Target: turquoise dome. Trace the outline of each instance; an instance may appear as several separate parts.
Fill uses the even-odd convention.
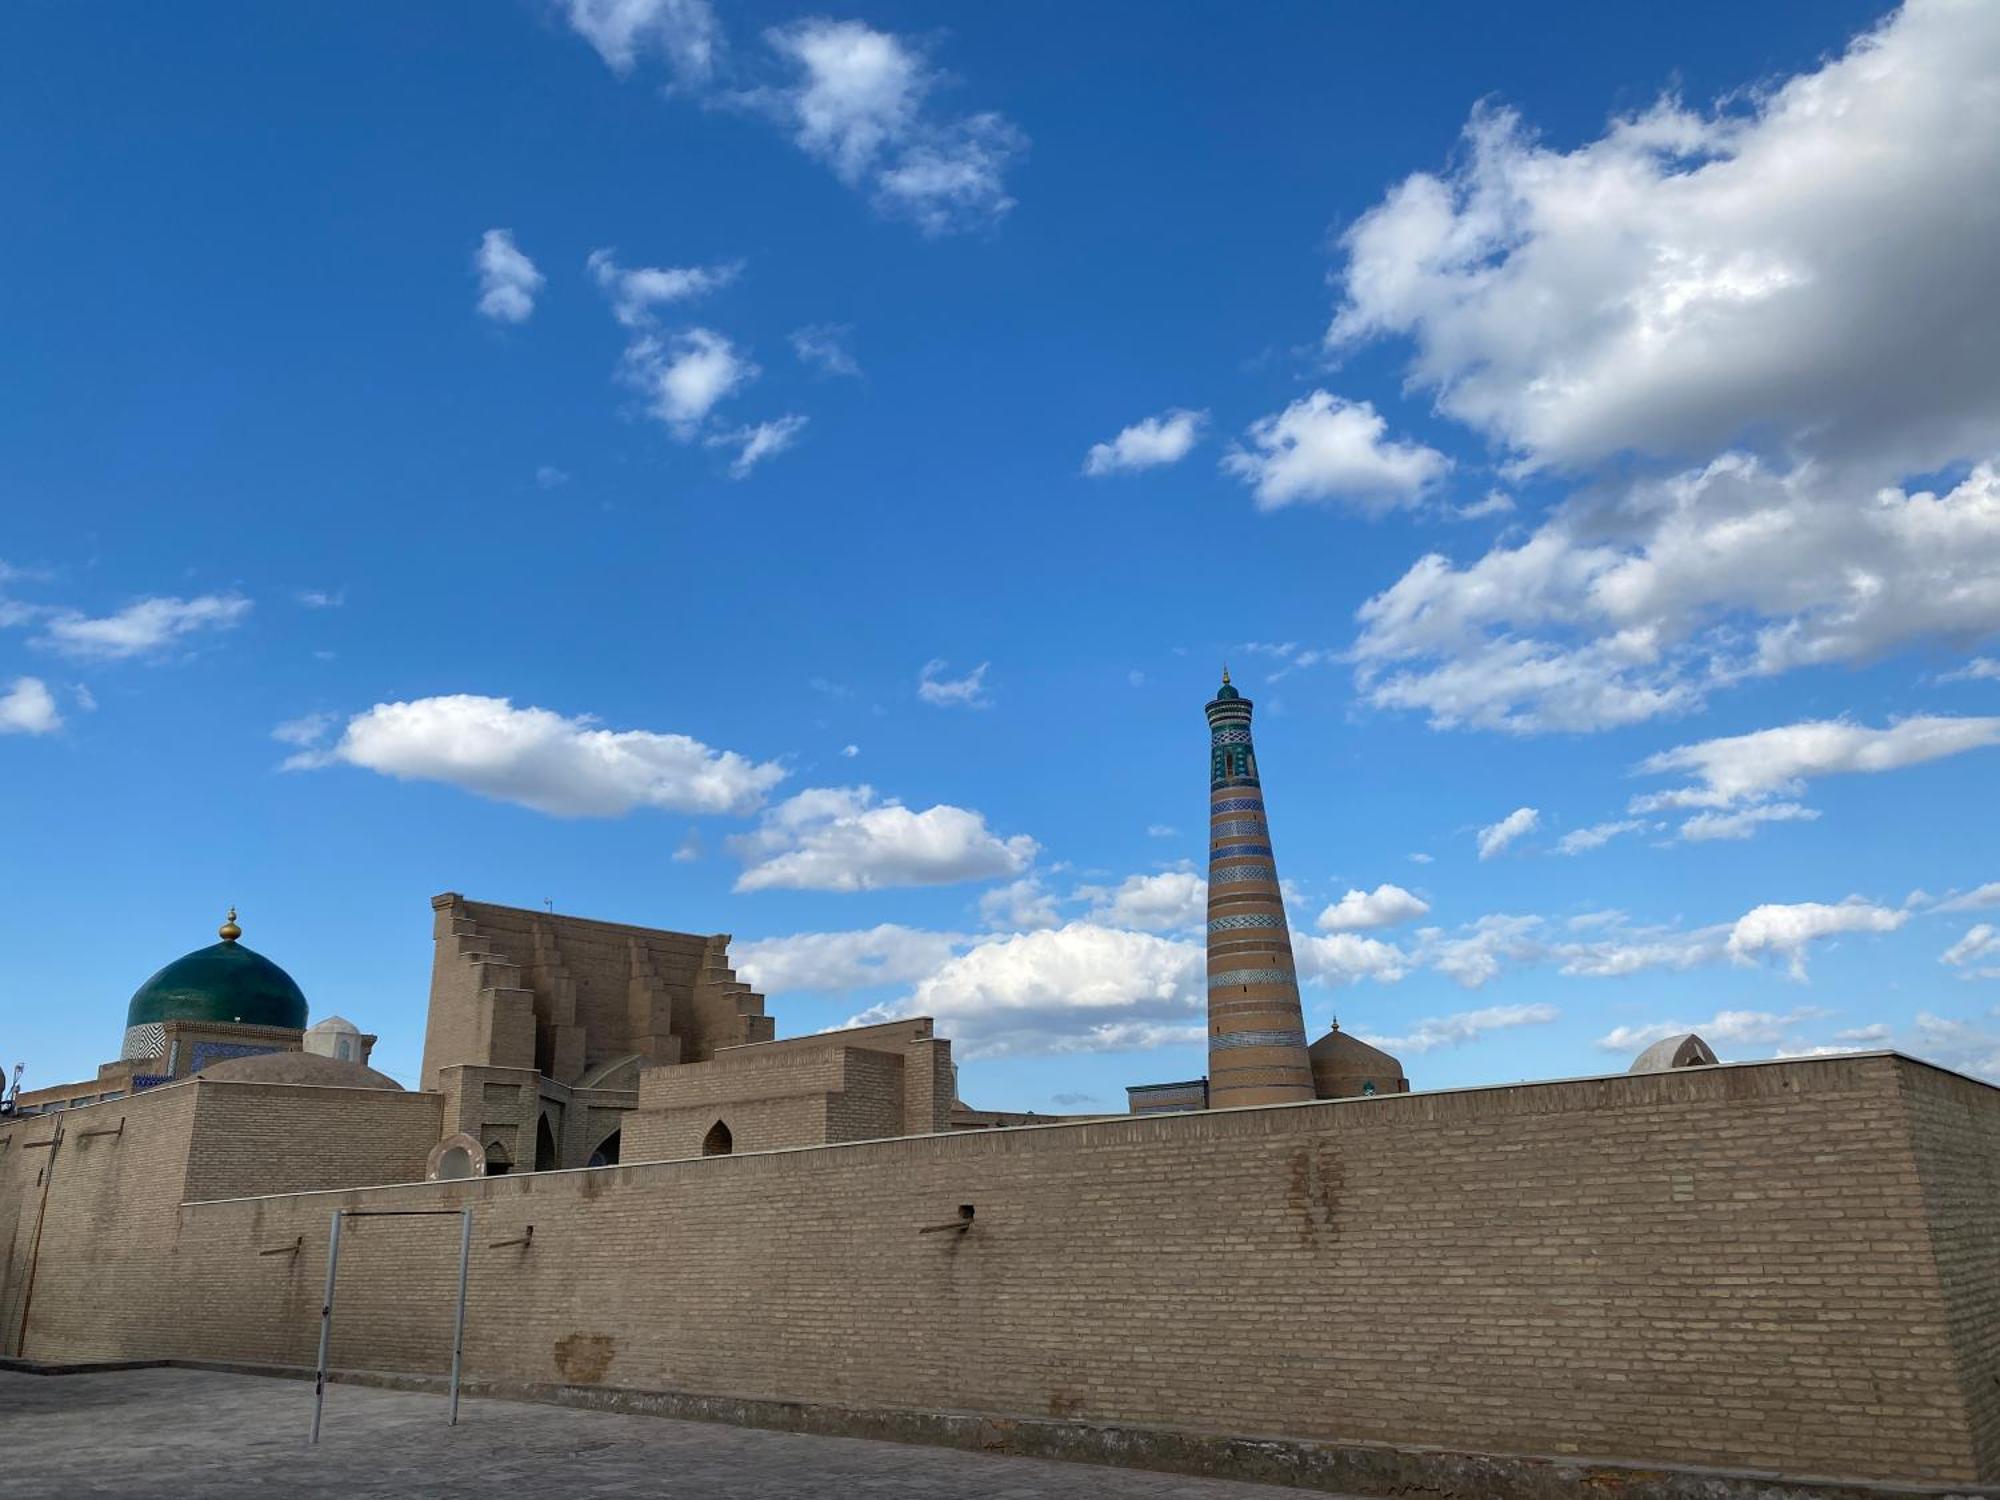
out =
[[[296,982],[278,965],[232,939],[189,953],[154,973],[133,995],[128,1010],[127,1028],[169,1021],[202,1021],[303,1029],[307,1020],[307,1001]]]

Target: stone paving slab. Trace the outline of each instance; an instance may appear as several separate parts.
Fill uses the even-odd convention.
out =
[[[176,1369],[148,1369],[49,1377],[0,1372],[0,1494],[108,1497],[282,1497],[286,1500],[355,1500],[359,1497],[670,1496],[678,1500],[788,1500],[792,1497],[895,1497],[899,1500],[1068,1500],[1278,1500],[1301,1492],[1269,1486],[856,1439],[812,1436],[512,1402],[465,1400],[457,1428],[447,1426],[444,1397],[340,1384],[329,1386],[321,1444],[308,1446],[312,1386],[302,1381]]]

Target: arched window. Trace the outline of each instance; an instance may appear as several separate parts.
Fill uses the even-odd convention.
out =
[[[602,1141],[592,1153],[587,1164],[592,1167],[615,1165],[619,1162],[621,1139],[621,1131],[615,1130]]]
[[[554,1170],[559,1164],[558,1148],[547,1115],[540,1117],[537,1133],[534,1171]]]
[[[511,1171],[511,1157],[502,1143],[496,1138],[485,1145],[486,1168],[486,1175],[505,1175]]]
[[[709,1156],[731,1154],[733,1150],[733,1141],[731,1132],[725,1123],[718,1120],[707,1133],[702,1142],[702,1155]]]

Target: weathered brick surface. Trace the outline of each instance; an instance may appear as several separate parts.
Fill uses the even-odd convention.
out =
[[[473,1376],[862,1406],[1058,1417],[1302,1438],[1958,1482],[1998,1478],[1993,1450],[1994,1156],[2000,1094],[1901,1058],[1873,1055],[943,1136],[505,1178],[177,1205],[171,1149],[178,1118],[145,1122],[91,1170],[125,1174],[119,1199],[80,1172],[56,1181],[25,1352],[46,1359],[151,1355],[309,1363],[331,1209],[471,1205],[477,1216],[466,1361]],[[437,1372],[447,1363],[455,1245],[453,1220],[361,1220],[343,1246],[335,1360],[359,1368]],[[129,1113],[181,1111],[198,1084],[129,1102]],[[975,1205],[971,1232],[918,1235]],[[10,1253],[0,1318],[11,1318],[19,1253]],[[300,1256],[255,1254],[303,1234]],[[532,1247],[491,1248],[534,1225]]]

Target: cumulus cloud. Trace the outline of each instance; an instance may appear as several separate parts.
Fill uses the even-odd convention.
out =
[[[765,31],[765,41],[794,75],[786,85],[758,90],[744,98],[788,127],[800,148],[832,169],[847,185],[869,191],[881,212],[914,221],[927,235],[990,226],[1014,207],[1004,176],[1026,146],[1025,137],[1001,115],[989,112],[953,116],[932,108],[932,99],[945,80],[919,48],[906,39],[856,21],[809,18]]]
[[[664,60],[679,81],[687,85],[705,82],[713,73],[724,44],[722,30],[708,0],[563,0],[562,7],[571,26],[593,47],[614,72],[627,76],[642,55],[653,54]]]
[[[1975,657],[1968,660],[1963,668],[1939,674],[1935,680],[1941,683],[1961,681],[2000,680],[2000,660],[1986,657]]]
[[[725,336],[699,326],[667,338],[649,334],[635,339],[626,349],[620,371],[620,380],[646,398],[648,413],[667,425],[680,441],[691,441],[716,405],[760,375],[760,369]]]
[[[1751,1010],[1722,1010],[1707,1020],[1693,1023],[1671,1020],[1634,1026],[1619,1026],[1595,1041],[1601,1050],[1624,1053],[1636,1051],[1666,1038],[1694,1032],[1710,1043],[1767,1046],[1779,1043],[1790,1028],[1802,1021],[1816,1019],[1827,1013],[1807,1006],[1784,1014]]]
[[[271,737],[279,742],[303,748],[319,744],[336,722],[336,716],[326,712],[315,712],[281,722],[272,729]]]
[[[1390,334],[1411,340],[1413,382],[1434,391],[1440,409],[1505,444],[1521,466],[1573,470],[1594,479],[1532,532],[1462,566],[1433,553],[1363,607],[1356,653],[1361,687],[1377,705],[1426,711],[1435,723],[1527,731],[1599,729],[1695,708],[1717,686],[1817,663],[1866,661],[1920,641],[1973,641],[2000,628],[2000,345],[1964,335],[1988,310],[1986,267],[2000,259],[2000,215],[1981,186],[2000,175],[2000,12],[1961,0],[1915,0],[1825,66],[1702,113],[1668,100],[1568,153],[1544,148],[1506,111],[1475,113],[1459,172],[1410,177],[1347,235],[1334,345]],[[1911,487],[1914,476],[1963,475],[1936,491]]]
[[[1011,931],[1030,930],[1061,925],[1057,898],[1036,875],[1031,874],[983,893],[978,904],[981,920],[987,927]]]
[[[74,611],[60,611],[47,616],[37,643],[77,658],[105,660],[127,659],[154,653],[197,633],[234,628],[251,613],[252,601],[237,595],[205,595],[190,599],[159,597],[142,599],[107,617],[90,617]]]
[[[2000,905],[2000,882],[1989,882],[1969,891],[1955,894],[1938,903],[1936,909],[1940,911],[1956,911],[1975,910]]]
[[[945,659],[931,659],[921,669],[916,694],[922,702],[941,707],[989,707],[992,701],[984,688],[984,677],[990,663],[982,662],[964,677],[953,679],[942,676],[949,664]]]
[[[1674,807],[1728,807],[1778,794],[1797,795],[1808,779],[1833,774],[1886,772],[2000,744],[2000,718],[1924,715],[1902,719],[1880,729],[1843,720],[1809,721],[1680,746],[1652,755],[1640,765],[1641,772],[1659,775],[1686,773],[1694,778],[1691,785],[1635,799],[1635,812]]]
[[[1478,989],[1498,976],[1507,964],[1534,962],[1546,956],[1546,948],[1540,936],[1541,919],[1535,916],[1498,913],[1482,916],[1452,935],[1434,927],[1418,931],[1418,955],[1425,964],[1467,988]]]
[[[852,330],[849,325],[833,324],[817,324],[800,328],[792,332],[790,339],[796,357],[803,363],[827,375],[858,378],[863,372],[846,345]]]
[[[1516,840],[1539,826],[1539,811],[1531,807],[1520,807],[1497,822],[1480,828],[1477,836],[1478,858],[1483,861],[1492,858],[1503,851]]]
[[[1370,892],[1352,888],[1337,902],[1328,905],[1318,916],[1317,925],[1322,932],[1365,930],[1395,925],[1422,917],[1430,911],[1430,904],[1402,887],[1384,882]]]
[[[1299,977],[1304,983],[1331,986],[1353,984],[1364,978],[1387,984],[1402,980],[1416,966],[1411,955],[1393,943],[1348,932],[1337,932],[1323,936],[1300,933],[1292,934],[1295,966]]]
[[[1985,311],[1990,266],[2000,259],[2000,220],[1984,188],[2000,177],[2000,12],[1966,0],[1914,0],[1820,68],[1701,112],[1670,99],[1613,122],[1601,137],[1565,153],[1541,144],[1513,112],[1484,106],[1472,115],[1457,171],[1410,176],[1347,232],[1333,347],[1389,333],[1413,341],[1412,380],[1436,391],[1441,408],[1540,464],[1581,467],[1628,450],[1668,454],[1716,452],[1756,428],[1828,451],[1887,448],[1893,467],[1921,473],[2000,439],[2000,363],[1989,341],[1964,337]]]
[[[2000,1078],[2000,1038],[1968,1022],[1919,1012],[1912,1026],[1912,1052],[1939,1065],[1993,1081]]]
[[[1203,945],[1076,921],[1061,927],[989,940],[950,960],[917,984],[909,996],[855,1016],[853,1025],[917,1015],[932,1015],[963,1058],[1132,1050],[1200,1042],[1204,1035]]]
[[[894,924],[882,924],[867,930],[805,933],[735,944],[731,958],[739,977],[767,995],[791,992],[836,993],[894,984],[911,984],[929,975],[950,959],[966,940],[957,934],[919,930]]]
[[[1423,1054],[1440,1048],[1461,1046],[1493,1031],[1553,1022],[1560,1016],[1555,1007],[1544,1003],[1491,1007],[1420,1020],[1408,1034],[1397,1036],[1361,1035],[1361,1040],[1398,1054]]]
[[[1176,408],[1123,428],[1112,440],[1092,445],[1083,466],[1084,474],[1094,477],[1141,470],[1176,463],[1187,455],[1199,440],[1208,418],[1208,412]]]
[[[62,726],[63,721],[46,683],[40,678],[24,676],[15,679],[5,692],[0,692],[0,734],[40,735],[53,732]]]
[[[1246,443],[1223,457],[1223,468],[1252,486],[1258,508],[1269,510],[1301,502],[1346,501],[1365,511],[1381,512],[1412,504],[1451,467],[1447,457],[1421,444],[1388,440],[1386,422],[1368,401],[1348,401],[1318,389],[1276,414],[1257,420],[1248,430]]]
[[[1115,887],[1088,885],[1078,887],[1076,897],[1092,903],[1089,918],[1102,924],[1151,931],[1181,930],[1199,925],[1206,915],[1207,883],[1203,876],[1191,870],[1173,870],[1150,874],[1131,875]]]
[[[803,889],[847,892],[1017,876],[1027,869],[1039,846],[1026,834],[1002,838],[989,830],[981,813],[943,803],[917,812],[893,800],[880,800],[870,786],[807,789],[766,811],[757,831],[730,839],[730,847],[746,865],[734,888],[740,892],[770,889]]]
[[[516,708],[508,699],[460,694],[381,704],[351,718],[329,751],[304,751],[285,762],[288,769],[313,769],[339,762],[400,779],[445,783],[493,799],[565,817],[616,817],[641,807],[693,813],[742,814],[755,810],[786,773],[776,763],[756,763],[732,751],[717,751],[686,735],[600,728],[589,716],[568,717],[540,707]]]
[[[1818,810],[1793,802],[1773,802],[1759,804],[1727,812],[1703,812],[1685,819],[1679,827],[1678,838],[1688,842],[1748,839],[1761,826],[1772,822],[1811,821],[1822,816]]]
[[[474,256],[474,266],[479,280],[480,294],[477,307],[480,314],[492,321],[514,324],[523,323],[533,314],[536,296],[546,280],[529,257],[516,246],[510,229],[497,228],[486,231]]]
[[[712,434],[704,440],[708,447],[735,447],[738,452],[728,468],[731,478],[744,479],[762,461],[785,451],[793,446],[810,420],[804,415],[789,414],[777,419],[751,424],[741,428]]]
[[[2000,929],[1989,923],[1980,923],[1973,926],[1941,955],[1940,962],[1957,967],[1965,967],[1990,959],[2000,959]],[[1981,977],[1986,977],[2000,971],[1989,967],[1981,969]]]
[[[586,263],[595,281],[611,301],[614,317],[627,328],[639,329],[655,326],[655,308],[701,298],[733,283],[742,272],[741,261],[706,267],[620,267],[612,249],[605,248],[593,252]]]
[[[1629,819],[1603,822],[1574,830],[1562,836],[1555,845],[1556,852],[1563,855],[1575,855],[1600,848],[1615,837],[1643,829],[1646,825],[1640,820]]]
[[[1806,949],[1815,941],[1847,933],[1878,933],[1896,930],[1908,919],[1908,911],[1874,905],[1857,896],[1838,904],[1808,903],[1759,905],[1737,920],[1726,944],[1731,957],[1749,963],[1767,954],[1784,958],[1793,979],[1806,978]]]

